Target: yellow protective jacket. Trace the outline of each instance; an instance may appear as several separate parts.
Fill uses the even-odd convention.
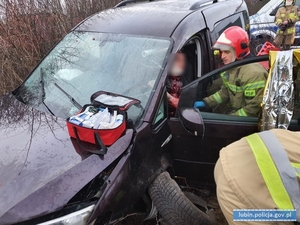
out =
[[[204,99],[205,103],[212,107],[225,102],[229,101],[229,105],[233,111],[230,115],[247,116],[257,116],[261,106],[263,95],[264,90],[266,83],[266,79],[268,75],[267,71],[258,63],[254,63],[232,69],[232,70],[222,73],[221,77],[223,81],[223,84],[220,90],[214,94]]]
[[[224,148],[220,152],[220,156],[215,169],[215,179],[217,186],[218,201],[224,214],[230,225],[244,224],[247,225],[280,225],[292,225],[295,223],[286,221],[282,222],[278,221],[269,222],[255,221],[235,222],[232,219],[233,209],[275,209],[279,207],[274,200],[266,183],[247,138],[243,138],[238,141],[231,144]],[[290,162],[296,171],[300,168],[300,153],[299,149],[300,141],[300,132],[294,132],[282,129],[274,129],[269,132],[272,132],[285,150],[288,156]],[[280,190],[278,191],[279,186],[274,177],[275,173],[272,171],[271,175],[272,179],[269,180],[277,193],[282,194]],[[266,167],[269,165],[266,156],[261,157],[263,163]],[[299,173],[295,173],[298,177],[298,181],[300,184],[300,177]],[[253,145],[260,144],[256,140]],[[284,196],[279,199],[285,201]],[[260,147],[258,150],[264,151]],[[271,169],[275,167],[267,167]]]
[[[292,6],[287,6],[279,8],[277,11],[275,18],[275,22],[277,26],[281,24],[285,21],[288,21],[289,23],[289,27],[284,31],[278,29],[277,33],[283,35],[288,35],[295,34],[295,23],[299,20],[298,11],[298,6],[296,6],[290,5]]]

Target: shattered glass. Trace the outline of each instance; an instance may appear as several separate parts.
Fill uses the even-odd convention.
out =
[[[171,40],[151,37],[125,35],[121,34],[98,33],[90,32],[74,32],[67,35],[45,58],[16,92],[16,97],[26,104],[38,109],[62,118],[66,118],[78,112],[78,106],[90,103],[90,96],[97,91],[104,91],[139,99],[142,107],[138,109],[130,109],[129,118],[134,120],[142,114],[141,109],[146,107],[152,93],[154,94],[158,79],[165,66],[166,61],[166,57],[171,45]]]

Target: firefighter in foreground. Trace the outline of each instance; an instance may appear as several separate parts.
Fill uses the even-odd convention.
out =
[[[275,17],[275,22],[278,27],[278,30],[274,41],[275,45],[282,48],[282,50],[289,50],[291,45],[293,45],[294,41],[295,31],[295,24],[299,19],[299,13],[298,6],[294,6],[295,2],[294,0],[285,0],[284,2],[284,6],[278,9],[278,10]]]
[[[271,130],[253,134],[238,141],[224,148],[220,152],[220,157],[216,164],[214,173],[217,186],[217,195],[219,204],[226,219],[230,225],[249,225],[294,224],[291,222],[261,222],[247,221],[237,222],[233,221],[233,209],[299,209],[300,205],[300,192],[299,187],[300,165],[300,153],[299,149],[300,141],[300,132],[293,132],[281,129]],[[297,221],[300,220],[297,212]]]
[[[214,94],[200,101],[195,101],[194,107],[201,109],[208,107],[213,107],[226,102],[230,108],[230,115],[243,116],[258,116],[260,105],[262,101],[264,88],[266,84],[267,72],[259,63],[254,63],[241,66],[222,73],[221,76],[223,84],[220,90]],[[236,25],[225,30],[221,35],[213,47],[214,49],[218,49],[221,53],[221,57],[225,65],[245,58],[251,57],[249,46],[249,38],[247,33],[241,28]]]

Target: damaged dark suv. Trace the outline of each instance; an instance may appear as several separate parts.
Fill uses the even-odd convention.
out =
[[[74,28],[39,64],[18,89],[0,98],[0,224],[40,224],[44,225],[65,224],[112,224],[124,219],[129,215],[136,215],[141,221],[155,217],[158,211],[167,224],[203,224],[212,222],[208,213],[201,212],[210,208],[192,204],[181,191],[188,192],[193,190],[214,188],[213,169],[221,148],[244,136],[257,131],[258,118],[225,115],[217,108],[209,112],[199,112],[193,108],[194,101],[209,94],[208,86],[223,70],[249,63],[267,60],[267,56],[240,61],[218,69],[219,65],[211,49],[212,44],[228,26],[236,25],[248,30],[249,24],[247,7],[243,0],[214,1],[208,0],[162,0],[139,3],[132,1],[123,1],[114,8],[95,14]],[[67,130],[66,119],[77,113],[81,106],[90,103],[90,96],[99,90],[137,99],[142,103],[132,106],[127,112],[127,128],[123,135],[112,145],[107,148],[106,154],[92,154],[70,137]],[[173,62],[174,54],[180,50],[186,54],[189,84],[183,88],[175,118],[169,116],[166,87],[167,72]],[[299,129],[296,119],[291,125],[291,129]],[[168,171],[177,183],[164,171]],[[190,196],[199,194],[191,191]],[[178,193],[178,199],[171,197]]]

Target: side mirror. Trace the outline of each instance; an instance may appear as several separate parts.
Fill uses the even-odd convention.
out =
[[[275,7],[271,12],[269,15],[271,16],[275,16],[279,8],[279,6],[277,7]]]
[[[181,108],[179,111],[179,118],[182,124],[187,131],[196,136],[201,136],[203,138],[205,129],[202,116],[201,115],[199,110],[194,108]]]
[[[274,10],[268,15],[273,16],[277,15],[276,14],[276,11]]]

